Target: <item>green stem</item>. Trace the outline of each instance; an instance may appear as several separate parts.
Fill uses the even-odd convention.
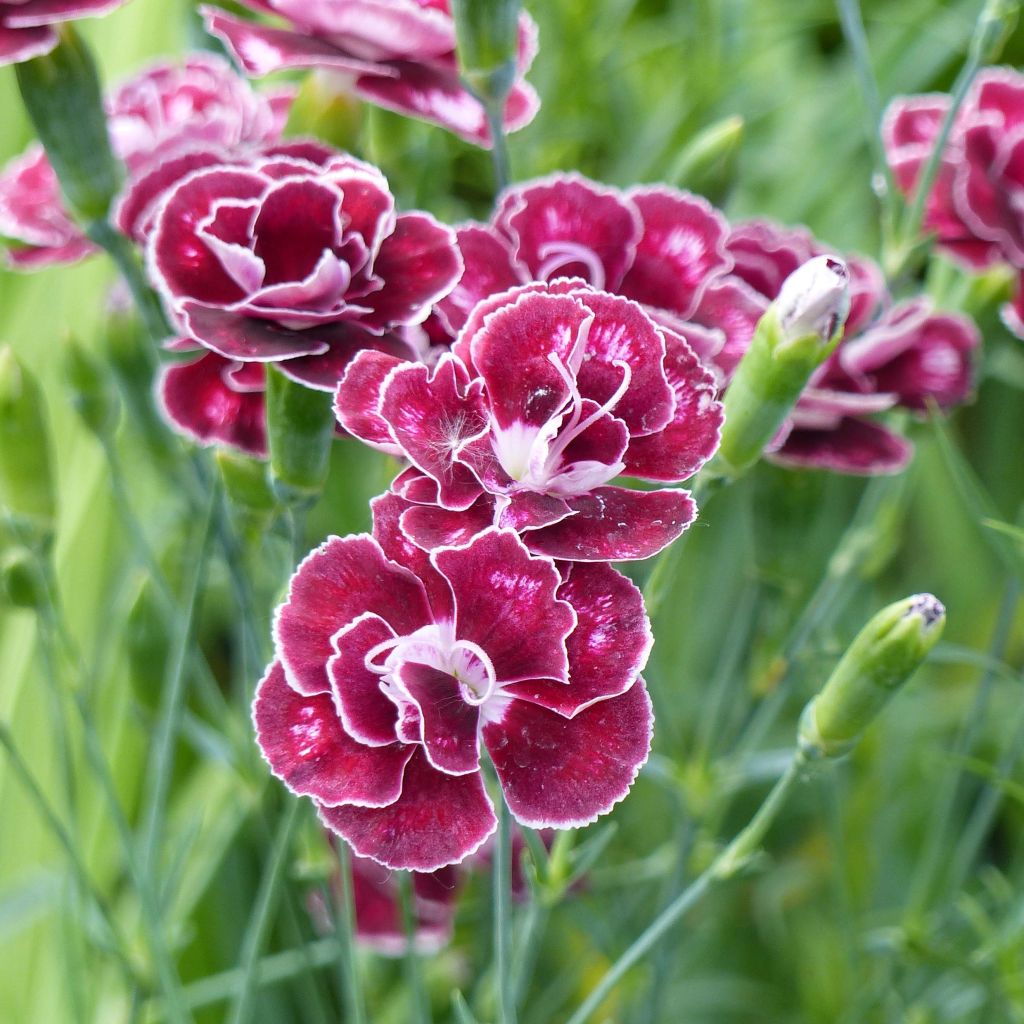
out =
[[[218,494],[214,490],[209,496],[205,519],[198,540],[197,557],[187,560],[192,567],[192,574],[186,589],[187,599],[181,615],[176,622],[164,683],[164,692],[149,770],[149,789],[142,838],[142,865],[154,878],[158,868],[158,855],[162,834],[168,794],[174,765],[174,750],[184,705],[187,674],[185,670],[188,662],[199,595],[205,575],[208,551]]]
[[[256,985],[261,948],[285,877],[285,864],[291,848],[292,840],[299,818],[300,800],[289,797],[285,814],[280,824],[245,933],[240,961],[241,983],[227,1019],[230,1024],[248,1024],[251,1012],[251,1005]]]
[[[344,840],[336,839],[334,843],[338,859],[340,878],[340,899],[334,898],[329,904],[334,906],[335,933],[338,941],[340,956],[341,980],[347,1011],[347,1020],[352,1024],[366,1024],[366,1011],[356,956],[354,935],[355,931],[354,899],[350,850]]]
[[[511,827],[509,811],[503,799],[497,799],[498,821],[498,830],[495,844],[492,877],[493,920],[494,934],[494,967],[496,994],[499,1011],[499,1024],[516,1024],[516,1015],[511,958],[512,916],[511,907]]]
[[[397,883],[401,916],[405,937],[404,965],[406,978],[413,1006],[413,1019],[416,1024],[431,1024],[432,1013],[424,984],[416,946],[416,928],[415,901],[412,872],[400,870],[397,874]]]
[[[506,189],[510,181],[510,166],[506,132],[504,126],[504,98],[482,100],[492,141],[491,154],[495,183],[496,196]]]
[[[713,885],[730,879],[743,868],[758,851],[769,828],[790,795],[793,788],[805,775],[808,765],[801,753],[795,752],[787,770],[777,782],[750,822],[695,880],[649,924],[608,970],[584,1002],[565,1024],[583,1024],[590,1019],[625,973],[649,952],[673,925],[677,923],[707,892]]]

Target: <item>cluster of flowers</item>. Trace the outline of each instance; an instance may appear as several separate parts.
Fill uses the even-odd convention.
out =
[[[966,268],[977,272],[1006,262],[1019,274],[1016,295],[1003,311],[1004,323],[1019,337],[1024,338],[1024,120],[1024,74],[1011,68],[985,68],[977,77],[954,118],[933,185],[926,199],[924,226],[934,233],[937,245]],[[909,196],[916,190],[952,104],[949,94],[927,94],[895,98],[888,108],[883,124],[883,137],[888,161],[898,188]]]
[[[810,234],[760,221],[734,225],[700,196],[655,185],[620,191],[568,173],[520,185],[503,192],[491,221],[451,229],[424,212],[400,212],[379,169],[315,141],[281,139],[288,95],[258,95],[217,58],[192,57],[181,68],[155,67],[109,99],[110,131],[128,178],[113,215],[118,229],[145,248],[147,270],[179,335],[168,344],[202,354],[164,372],[160,391],[169,418],[193,438],[262,455],[266,449],[263,397],[268,366],[306,387],[332,393],[340,429],[406,464],[388,491],[372,501],[372,533],[328,539],[300,563],[274,619],[275,658],[259,686],[253,712],[258,741],[272,770],[296,794],[312,797],[323,821],[360,855],[388,867],[430,872],[461,861],[481,848],[497,824],[480,765],[485,752],[494,767],[501,798],[524,827],[571,828],[588,824],[626,795],[649,751],[653,716],[642,675],[653,640],[640,591],[610,563],[651,557],[678,537],[697,515],[693,499],[680,487],[715,454],[723,420],[719,398],[787,275],[824,249]],[[963,317],[934,313],[923,300],[893,305],[876,266],[851,259],[852,306],[845,339],[818,372],[772,446],[777,461],[863,473],[896,471],[910,458],[908,443],[872,417],[889,409],[960,402],[968,392],[976,329]],[[362,97],[433,120],[482,145],[489,141],[479,105],[457,84],[452,20],[445,0],[381,0],[328,4],[244,0],[256,13],[285,19],[284,29],[206,10],[207,23],[250,72],[321,66]],[[0,230],[24,244],[12,256],[22,267],[79,258],[89,246],[62,208],[54,174],[40,151],[31,151],[0,177]],[[532,117],[537,99],[519,81],[505,110],[510,129]],[[532,22],[520,24],[519,70],[527,68],[535,46]]]

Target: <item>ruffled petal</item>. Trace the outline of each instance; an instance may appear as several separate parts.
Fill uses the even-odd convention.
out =
[[[377,645],[394,639],[396,634],[381,617],[366,612],[332,637],[332,646],[336,652],[327,662],[327,671],[337,712],[345,731],[360,743],[370,746],[384,746],[395,742],[398,717],[395,704],[384,695],[380,688],[381,676],[366,667],[366,655]]]
[[[780,449],[767,456],[775,463],[800,468],[818,468],[856,475],[874,475],[898,473],[906,467],[913,455],[913,447],[908,441],[878,424],[848,417],[841,420],[837,428],[828,430],[792,429]]]
[[[402,448],[392,437],[387,423],[379,413],[381,389],[390,372],[401,364],[401,360],[385,353],[363,350],[348,365],[335,393],[334,408],[338,421],[344,429],[370,446],[391,455],[402,456]]]

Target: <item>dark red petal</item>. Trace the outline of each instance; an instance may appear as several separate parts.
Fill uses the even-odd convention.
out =
[[[353,804],[362,807],[384,807],[394,802],[402,791],[403,771],[415,748],[394,743],[385,747],[370,747],[360,744],[344,732],[331,699],[328,695],[303,696],[288,686],[281,663],[274,661],[258,688],[253,706],[253,718],[260,747],[273,773],[295,794],[311,796],[324,805]]]
[[[705,368],[687,343],[673,332],[663,329],[667,351],[664,367],[666,376],[675,396],[676,403],[672,421],[661,431],[642,437],[632,439],[625,457],[625,473],[645,479],[675,482],[685,480],[698,470],[714,453],[718,446],[723,420],[722,404],[715,399],[716,387],[713,375]]]
[[[4,22],[14,27],[31,27],[47,25],[84,17],[106,14],[126,2],[126,0],[21,0],[13,3],[5,3],[2,18]]]
[[[393,356],[401,362],[415,355],[404,340],[395,333],[379,336],[363,329],[357,324],[335,323],[317,326],[294,332],[298,337],[307,336],[321,340],[328,345],[325,351],[295,358],[289,358],[279,363],[278,368],[287,376],[313,389],[334,392],[354,357],[361,351],[374,350]]]
[[[469,345],[473,366],[485,383],[493,417],[499,427],[505,429],[521,426],[540,428],[558,412],[570,396],[564,377],[554,367],[549,357],[556,356],[566,368],[570,365],[580,330],[591,318],[589,311],[573,297],[524,291],[512,302],[497,309],[471,337],[463,336]]]
[[[345,731],[356,740],[369,746],[381,746],[396,742],[397,710],[395,704],[383,694],[380,687],[381,675],[367,669],[365,660],[367,653],[376,645],[394,639],[396,634],[386,622],[378,616],[366,612],[333,636],[332,644],[336,652],[327,663],[327,670],[337,711]]]
[[[411,505],[402,515],[401,522],[403,532],[419,546],[428,551],[447,546],[464,545],[478,534],[493,525],[493,499],[488,496],[480,500],[469,509],[462,511],[451,511],[432,504]]]
[[[399,799],[386,808],[324,807],[320,809],[323,823],[345,839],[359,855],[369,857],[389,868],[432,871],[461,861],[477,850],[495,830],[496,818],[479,772],[460,776],[447,775],[432,768],[422,752],[416,752],[406,768],[402,793]]]
[[[37,27],[14,29],[0,23],[0,66],[16,63],[49,53],[57,45],[58,39],[57,33],[49,27]]]
[[[566,499],[575,514],[555,524],[525,534],[524,539],[531,551],[556,559],[595,562],[645,559],[657,553],[678,537],[696,517],[696,508],[688,492],[678,490],[636,491],[618,487],[600,487],[589,494]]]
[[[480,300],[513,287],[521,282],[512,264],[511,252],[507,241],[488,225],[469,224],[458,228],[456,232],[457,243],[463,259],[464,270],[455,288],[437,304],[452,334],[457,334],[466,323],[469,313]]]
[[[278,607],[274,621],[275,642],[292,684],[303,693],[323,693],[330,687],[325,666],[335,652],[330,640],[338,631],[367,611],[379,615],[401,636],[410,633],[431,621],[423,586],[408,570],[387,560],[379,544],[366,534],[342,538],[331,537],[306,557],[291,578],[286,601]]]
[[[639,305],[619,296],[581,290],[573,294],[596,316],[587,336],[586,353],[578,375],[579,388],[582,395],[602,405],[610,399],[623,380],[623,370],[616,363],[626,362],[630,369],[630,384],[612,410],[615,416],[625,422],[631,434],[647,434],[665,427],[672,420],[674,400],[664,369],[665,345],[663,334]]]
[[[382,385],[390,372],[401,364],[401,360],[384,353],[373,351],[362,351],[349,363],[335,394],[334,407],[338,421],[347,431],[364,442],[381,451],[398,456],[402,455],[402,449],[391,436],[387,423],[379,414],[380,393]]]
[[[768,457],[773,461],[790,467],[827,469],[854,475],[873,475],[897,473],[904,469],[912,458],[913,448],[908,441],[875,423],[847,417],[843,419],[835,430],[819,430],[793,429],[788,435],[783,445]]]
[[[203,444],[219,443],[233,446],[258,457],[265,457],[267,452],[264,396],[261,389],[240,391],[230,385],[228,375],[234,364],[213,353],[206,353],[194,362],[177,364],[166,368],[161,375],[158,391],[163,409],[172,423],[189,437]]]
[[[535,529],[561,521],[573,513],[566,499],[550,494],[540,494],[532,492],[518,492],[507,496],[507,503],[500,513],[497,525],[514,529],[518,532]]]
[[[385,284],[380,291],[367,296],[362,300],[374,311],[363,319],[369,328],[380,328],[421,322],[426,317],[432,304],[448,293],[458,280],[462,270],[462,263],[453,232],[425,213],[406,213],[397,218],[394,231],[382,241],[373,269]]]
[[[930,150],[948,110],[950,99],[948,94],[925,94],[912,96],[897,96],[891,101],[884,114],[881,128],[882,138],[890,163],[894,156],[907,147],[924,147]]]
[[[570,720],[526,700],[510,700],[502,720],[485,724],[482,737],[495,766],[506,801],[518,822],[529,827],[575,828],[585,826],[609,810],[627,794],[650,750],[653,721],[651,704],[641,678],[624,694],[598,702]]]
[[[743,355],[746,351],[758,322],[768,306],[768,300],[762,297],[738,277],[728,276],[711,282],[702,295],[694,319],[703,326],[721,330],[725,336],[724,345],[714,357],[715,366],[726,380],[730,378]]]
[[[425,753],[432,766],[448,774],[461,775],[478,772],[480,756],[478,737],[479,708],[465,702],[459,682],[453,675],[426,665],[410,661],[399,667],[396,680],[418,707],[422,741]]]
[[[532,556],[514,531],[490,529],[478,535],[464,547],[445,548],[432,552],[432,561],[451,584],[455,600],[455,629],[457,639],[476,643],[491,660],[499,683],[542,678],[567,680],[568,668],[566,640],[577,623],[572,607],[555,596],[561,580],[552,561]]]
[[[388,559],[409,569],[420,581],[426,591],[434,621],[454,619],[454,604],[450,586],[430,561],[428,550],[438,545],[432,544],[425,548],[414,541],[403,528],[403,514],[409,510],[419,508],[395,493],[386,493],[371,500],[370,504],[373,521],[373,533]],[[443,541],[448,544],[462,542],[454,539]],[[427,510],[436,506],[427,506]]]
[[[323,67],[344,73],[359,74],[369,71],[381,74],[389,73],[377,64],[350,56],[329,43],[308,34],[260,25],[230,16],[213,7],[201,7],[207,31],[222,41],[230,52],[250,74],[261,76],[277,70]]]
[[[174,302],[184,299],[225,306],[241,300],[245,294],[223,268],[220,259],[199,234],[199,224],[210,216],[218,200],[227,199],[244,200],[257,199],[267,187],[267,181],[259,175],[243,169],[216,167],[199,170],[178,183],[170,192],[157,218],[150,241],[149,260],[157,287]]]
[[[639,216],[633,205],[616,190],[598,184],[576,174],[557,174],[548,178],[516,186],[501,195],[494,223],[512,242],[513,257],[533,279],[547,280],[559,277],[579,277],[601,290],[616,291],[633,261],[641,231]]]
[[[243,313],[193,302],[184,302],[180,309],[183,326],[192,339],[228,359],[269,362],[309,355],[321,355],[330,349],[329,337],[339,329],[334,325],[328,325],[326,329],[313,329],[305,331],[293,331],[266,320],[253,318]]]
[[[598,701],[623,693],[632,686],[645,665],[653,640],[641,593],[636,586],[606,563],[581,563],[572,563],[566,581],[559,589],[558,596],[572,605],[578,616],[578,625],[567,640],[570,668],[568,685],[543,681],[522,682],[505,687],[505,694],[537,703],[566,717],[572,717]]]
[[[468,508],[481,494],[480,484],[469,468],[455,460],[454,455],[466,440],[479,434],[487,428],[487,416],[478,385],[471,385],[468,372],[456,357],[446,354],[432,371],[422,364],[407,363],[394,368],[381,390],[380,415],[389,425],[391,434],[403,453],[413,464],[438,481],[438,502],[445,507],[458,510]]]
[[[701,293],[710,279],[729,270],[733,262],[725,248],[728,227],[723,216],[703,197],[661,186],[646,186],[630,190],[627,195],[639,212],[643,227],[635,258],[621,285],[621,293],[644,304],[668,310],[683,318],[689,317],[695,309]]]

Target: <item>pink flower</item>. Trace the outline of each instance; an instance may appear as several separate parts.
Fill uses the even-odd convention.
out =
[[[208,163],[221,162],[228,153],[241,153],[273,145],[280,137],[294,93],[287,89],[260,95],[222,59],[211,54],[190,54],[181,65],[162,63],[138,73],[113,92],[107,99],[108,128],[114,153],[126,166],[128,182],[117,215],[118,227],[137,240],[159,194],[184,174]],[[74,262],[95,250],[67,213],[55,175],[41,147],[36,143],[0,173],[0,233],[20,244],[10,249],[9,258],[16,267],[27,268]]]
[[[1010,68],[989,68],[979,74],[961,107],[942,156],[935,184],[927,199],[924,227],[936,233],[939,246],[972,269],[984,268],[1002,259],[1024,269],[1024,224],[1019,213],[1024,199],[1024,75]],[[949,108],[950,98],[945,93],[894,98],[887,111],[882,128],[888,159],[899,189],[909,196],[914,193]]]
[[[431,871],[462,860],[480,847],[495,828],[495,816],[479,770],[482,746],[495,765],[503,799],[517,820],[531,827],[579,828],[607,811],[626,795],[649,751],[653,714],[640,674],[653,641],[638,589],[607,564],[563,565],[531,555],[513,530],[488,529],[465,544],[427,552],[411,543],[398,527],[402,501],[387,494],[373,502],[374,534],[330,539],[301,562],[275,620],[276,658],[257,691],[253,711],[258,741],[272,770],[295,794],[312,796],[324,821],[358,853],[391,868]]]
[[[49,53],[57,46],[58,36],[53,25],[80,18],[107,14],[123,4],[126,0],[0,0],[0,65],[16,63]]]
[[[945,409],[966,400],[972,385],[972,353],[981,341],[975,324],[965,316],[935,313],[924,298],[888,307],[890,301],[880,270],[868,259],[848,259],[851,278],[851,306],[842,342],[830,358],[813,374],[770,458],[783,464],[824,468],[857,475],[897,472],[905,467],[914,451],[910,443],[871,417],[896,407],[922,413],[932,400]],[[734,228],[727,243],[735,262],[732,274],[767,303],[776,297],[783,281],[799,265],[827,250],[803,228],[789,229],[767,221],[749,221]]]
[[[704,198],[663,186],[638,186],[625,192],[589,180],[575,173],[561,173],[507,189],[500,198],[491,224],[465,224],[457,233],[466,268],[456,288],[438,306],[439,326],[452,338],[458,333],[479,301],[516,285],[565,277],[579,277],[597,289],[619,294],[641,303],[652,317],[689,337],[687,322],[697,313],[712,282],[731,269],[731,260],[725,249],[728,227],[723,217]],[[700,343],[721,347],[726,339],[701,335]]]
[[[273,27],[230,16],[212,6],[202,9],[208,30],[223,40],[229,50],[250,74],[257,75],[294,68],[322,68],[334,73],[342,86],[367,102],[440,125],[472,143],[489,147],[490,136],[482,106],[460,83],[455,53],[455,33],[448,0],[242,0],[243,5],[259,14],[275,16],[285,27]],[[525,13],[520,16],[518,76],[505,105],[505,130],[514,131],[531,122],[540,104],[535,92],[523,79],[537,50],[536,24]]]
[[[197,359],[168,366],[162,371],[158,385],[160,403],[168,420],[178,432],[201,444],[229,445],[255,457],[265,457],[267,453],[265,414],[265,369],[263,365],[229,360],[213,352],[201,349]],[[194,347],[191,343],[180,341],[171,347]]]
[[[433,369],[368,352],[355,359],[337,391],[336,406],[342,426],[375,447],[406,458],[421,475],[414,498],[406,476],[399,485],[404,496],[422,505],[403,515],[403,529],[427,548],[463,537],[468,526],[504,525],[522,532],[530,551],[562,559],[598,561],[647,558],[675,539],[696,516],[689,493],[676,489],[641,491],[607,485],[620,473],[653,481],[680,482],[695,473],[717,448],[722,417],[713,379],[680,335],[655,323],[638,304],[570,279],[520,287],[492,297],[475,308],[454,347]]]
[[[313,388],[332,390],[355,351],[370,347],[406,357],[412,350],[392,331],[425,319],[434,301],[448,293],[462,267],[452,232],[424,213],[397,214],[387,181],[376,168],[343,154],[335,154],[321,164],[295,156],[266,157],[245,165],[218,165],[194,171],[166,192],[148,240],[150,276],[172,315],[191,339],[229,359],[245,362],[274,362],[291,377]]]

